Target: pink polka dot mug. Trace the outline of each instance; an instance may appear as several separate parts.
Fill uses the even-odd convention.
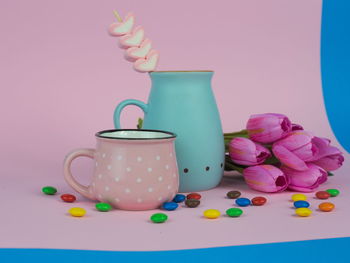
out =
[[[95,149],[89,149],[85,148],[75,150],[67,155],[64,162],[64,177],[68,184],[75,190],[84,196],[90,199],[108,203],[119,209],[128,210],[143,210],[156,209],[163,203],[172,199],[178,191],[179,185],[179,178],[174,143],[176,135],[169,132],[153,130],[144,130],[119,129],[115,130],[107,130],[96,133],[97,144]],[[94,169],[92,181],[89,186],[85,186],[76,181],[71,172],[71,165],[73,160],[82,156],[88,157],[94,160]]]

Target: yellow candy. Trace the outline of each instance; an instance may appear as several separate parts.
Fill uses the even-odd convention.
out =
[[[210,219],[214,219],[219,217],[220,215],[220,211],[215,209],[207,209],[209,210],[205,210],[203,214],[204,216],[205,217]]]
[[[76,217],[81,217],[85,215],[86,214],[86,210],[82,208],[76,207],[74,207],[70,209],[69,210],[68,212],[73,216]]]
[[[296,214],[299,216],[303,217],[307,217],[311,215],[312,213],[312,211],[308,208],[299,208],[295,210]]]
[[[292,195],[292,199],[295,203],[295,201],[301,201],[299,200],[306,201],[307,199],[307,197],[305,195],[301,194],[294,194]]]

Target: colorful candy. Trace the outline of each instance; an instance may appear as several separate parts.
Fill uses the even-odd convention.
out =
[[[235,203],[239,206],[243,207],[248,206],[252,203],[251,202],[248,198],[239,198],[237,199],[236,199]]]
[[[315,196],[319,199],[328,199],[331,195],[326,191],[319,191],[317,192],[316,192]]]
[[[295,203],[295,201],[299,201],[301,200],[306,201],[307,199],[307,197],[303,194],[294,194],[292,195],[292,199]]]
[[[86,210],[82,208],[76,207],[74,207],[70,209],[69,210],[68,212],[74,217],[81,217],[85,215],[86,214]]]
[[[198,206],[200,204],[200,200],[194,199],[188,199],[185,201],[185,205],[190,208],[194,208]]]
[[[75,201],[76,201],[76,197],[74,195],[70,194],[64,194],[60,196],[62,200],[62,201],[66,202],[71,203]]]
[[[301,200],[297,201],[294,202],[294,207],[297,208],[308,208],[310,205],[307,201]]]
[[[331,197],[335,197],[339,195],[339,193],[340,193],[338,189],[328,189],[325,191],[329,193]]]
[[[241,196],[241,192],[237,191],[230,191],[225,195],[230,199],[236,199],[240,197]]]
[[[324,212],[328,212],[332,211],[335,207],[336,206],[332,203],[328,202],[324,202],[319,205],[319,209]]]
[[[307,217],[311,215],[312,213],[312,211],[308,208],[297,208],[295,211],[296,214],[301,217]]]
[[[220,215],[220,211],[215,209],[207,209],[209,210],[205,210],[203,213],[204,217],[205,217],[209,219],[215,219],[219,217]]]
[[[53,195],[57,193],[57,189],[55,187],[51,186],[46,186],[42,188],[42,192],[47,195]]]
[[[260,196],[258,197],[254,197],[251,201],[251,203],[255,206],[260,206],[264,205],[267,201],[268,200],[264,197],[260,197]]]
[[[157,213],[153,214],[150,218],[150,220],[154,223],[161,223],[165,222],[168,218],[168,216],[166,214],[162,213]]]
[[[186,200],[186,196],[182,194],[175,194],[177,195],[173,198],[173,202],[180,203]]]
[[[164,203],[163,203],[162,207],[164,210],[171,211],[175,210],[178,206],[178,204],[174,202],[166,202]]]
[[[99,204],[98,202],[95,206],[98,211],[103,212],[107,212],[111,210],[112,208],[112,206],[110,204],[101,202]]]
[[[187,199],[195,199],[200,200],[201,199],[201,195],[197,193],[191,193],[187,195]]]
[[[241,209],[237,208],[230,208],[226,210],[226,214],[231,217],[238,217],[242,215],[243,213],[243,211]]]

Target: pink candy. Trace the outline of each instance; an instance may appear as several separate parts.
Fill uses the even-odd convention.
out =
[[[129,13],[124,20],[116,23],[112,23],[109,28],[110,35],[120,37],[119,42],[120,47],[126,49],[125,56],[126,59],[134,63],[134,69],[139,72],[150,72],[155,70],[157,66],[159,58],[159,52],[152,49],[152,45],[150,40],[145,38],[145,33],[143,27],[138,26],[133,29],[134,25],[135,18],[133,14]],[[117,14],[119,20],[121,20]]]

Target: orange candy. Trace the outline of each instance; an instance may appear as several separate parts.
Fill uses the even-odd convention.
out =
[[[324,212],[328,212],[332,211],[335,207],[336,206],[332,203],[328,202],[324,202],[319,205],[319,209]]]

